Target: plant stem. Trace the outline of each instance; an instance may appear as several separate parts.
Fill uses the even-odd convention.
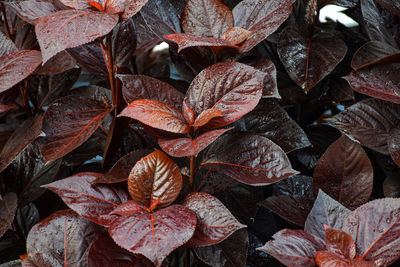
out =
[[[27,86],[27,82],[25,79],[24,84],[24,86],[21,82],[19,85],[19,87],[22,99],[23,100],[26,112],[30,115],[32,115],[32,111],[29,105],[29,102],[27,96],[27,89],[26,91]]]
[[[195,170],[195,156],[190,156],[190,168],[189,172],[190,170],[189,177],[189,182],[191,186],[191,188],[194,188],[194,180],[195,172],[194,174]]]

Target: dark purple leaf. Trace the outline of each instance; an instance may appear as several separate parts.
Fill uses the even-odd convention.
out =
[[[31,24],[36,24],[37,20],[42,17],[49,15],[59,10],[56,5],[53,4],[52,1],[32,0],[26,0],[24,1],[15,1],[5,2],[5,4],[15,11],[20,18],[27,22]]]
[[[136,32],[133,20],[134,19],[130,19],[119,23],[113,30],[112,38],[113,58],[117,66],[117,67],[121,68],[127,66],[131,61],[132,55],[136,48]]]
[[[373,267],[377,265],[373,262],[371,262],[363,261],[357,258],[355,259],[345,259],[333,253],[326,251],[318,251],[316,254],[316,262],[318,266],[325,267]]]
[[[394,162],[399,166],[400,166],[400,129],[393,129],[390,134],[391,134],[388,142],[388,146],[389,152]]]
[[[41,65],[35,73],[41,75],[50,75],[59,74],[75,67],[76,66],[76,62],[74,58],[65,51],[62,51],[53,57],[42,66]]]
[[[18,199],[16,194],[12,192],[9,193],[5,195],[4,195],[2,199],[0,199],[0,237],[4,235],[4,234],[8,229],[14,220],[14,217],[17,210],[18,204]]]
[[[333,229],[326,226],[325,229],[325,233],[326,247],[327,251],[331,252],[335,254],[343,257],[348,259],[352,259],[355,258],[356,254],[356,248],[355,244],[350,235],[340,230]]]
[[[218,38],[208,37],[201,37],[189,34],[185,34],[180,33],[176,34],[173,34],[165,35],[164,38],[174,42],[178,44],[178,52],[180,52],[185,49],[191,47],[216,47],[214,48],[222,47],[237,48],[237,46],[230,42],[226,40]]]
[[[383,6],[384,7],[390,12],[398,16],[400,16],[400,2],[399,2],[396,0],[377,0],[376,2]]]
[[[319,7],[321,8],[326,5],[330,4],[331,5],[335,5],[349,8],[353,8],[356,7],[359,2],[359,0],[319,0],[318,3]]]
[[[5,55],[19,51],[18,50],[18,49],[12,41],[2,32],[0,32],[0,57],[2,57]]]
[[[369,67],[373,65],[385,63],[400,62],[400,50],[397,49],[385,43],[377,41],[370,41],[357,50],[354,54],[351,63],[351,67],[356,71],[362,68]]]

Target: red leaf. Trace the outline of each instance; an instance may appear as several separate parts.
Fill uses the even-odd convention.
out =
[[[14,161],[19,154],[26,148],[39,136],[41,132],[43,116],[37,116],[26,120],[18,129],[13,132],[13,133],[8,139],[4,146],[0,156],[0,172],[2,172],[10,163]]]
[[[88,3],[92,6],[98,10],[102,12],[104,12],[104,10],[103,3],[99,3],[101,2],[87,0]],[[109,13],[113,13],[114,14],[119,12],[107,12]]]
[[[109,108],[104,107],[103,103],[84,97],[72,96],[68,96],[59,99],[52,103],[48,108],[44,116],[42,129],[46,136],[41,147],[41,153],[47,162],[55,160],[64,156],[76,148],[88,139],[104,121],[110,112]]]
[[[87,9],[91,7],[90,3],[86,0],[59,0],[61,3],[68,7],[75,9]]]
[[[101,228],[89,221],[81,217],[71,210],[63,210],[54,213],[34,226],[29,233],[27,240],[27,252],[29,256],[29,261],[37,266],[43,267],[70,266],[82,267],[87,266],[87,250],[89,245],[97,236],[101,232]]]
[[[165,207],[171,204],[176,199],[180,192],[182,185],[182,178],[179,167],[166,155],[162,152],[156,149],[154,152],[146,156],[136,163],[129,176],[128,181],[128,189],[132,199],[142,204],[147,207],[154,207],[154,203],[157,203],[157,208]]]
[[[230,27],[222,36],[222,38],[226,40],[235,45],[238,45],[242,43],[250,36],[252,32],[244,29],[240,27]]]
[[[5,55],[18,51],[18,49],[11,39],[10,39],[2,32],[0,32],[0,57],[2,57]],[[10,2],[6,2],[5,4],[12,3]]]
[[[224,174],[243,183],[253,185],[267,185],[299,173],[291,168],[290,162],[286,155],[282,149],[265,137],[260,135],[238,133],[236,134],[226,135],[219,139],[219,142],[215,143],[210,147],[205,156],[201,165],[207,168]]]
[[[17,107],[17,105],[12,104],[8,105],[0,104],[0,114],[8,111]]]
[[[192,211],[185,207],[180,205],[174,205],[151,213],[143,212],[122,216],[114,220],[109,229],[110,235],[118,245],[136,254],[141,254],[152,261],[157,267],[161,266],[162,262],[173,250],[187,242],[192,236],[195,230],[196,224],[196,216]]]
[[[45,185],[44,187],[51,190],[60,196],[67,205],[81,216],[100,225],[109,226],[115,217],[116,216],[109,215],[117,206],[128,200],[128,192],[124,189],[118,186],[111,185],[93,184],[94,180],[102,174],[87,172],[89,173],[79,173],[67,178]]]
[[[287,19],[292,10],[292,0],[284,0],[280,1],[268,0],[244,0],[237,4],[232,11],[234,19],[234,26],[242,28],[252,32],[252,33],[242,45],[240,49],[242,53],[250,51],[255,46],[277,30],[282,23]]]
[[[300,230],[284,229],[276,233],[273,237],[274,240],[269,241],[262,247],[257,249],[269,254],[287,266],[292,267],[311,266],[315,266],[315,262],[314,259],[317,251],[325,249],[325,245],[323,241],[317,237]]]
[[[0,199],[0,238],[6,232],[14,220],[14,217],[17,210],[18,204],[18,199],[16,194],[12,192],[10,192],[3,197],[3,199]]]
[[[21,19],[31,24],[36,24],[37,20],[42,17],[49,15],[59,10],[53,3],[49,1],[35,0],[27,0],[25,1],[15,1],[5,2],[5,4],[13,9]]]
[[[58,74],[71,69],[75,67],[76,66],[76,62],[74,58],[65,51],[62,51],[53,57],[42,66],[41,65],[35,73],[35,74],[44,75],[51,75]]]
[[[159,101],[148,99],[141,99],[133,101],[118,115],[121,116],[129,117],[135,119],[145,124],[154,128],[174,133],[185,133],[189,131],[189,127],[180,111],[175,108],[174,107]]]
[[[174,107],[179,110],[183,109],[182,108],[182,103],[184,98],[183,94],[169,84],[156,79],[149,76],[139,75],[118,75],[118,78],[122,81],[123,85],[122,91],[125,101],[129,104],[135,100],[142,99],[149,99],[159,101]]]
[[[235,62],[226,62],[213,65],[200,72],[192,82],[185,96],[185,102],[194,112],[196,117],[204,111],[211,108],[221,111],[222,117],[213,118],[205,127],[210,128],[215,128],[227,125],[235,121],[253,109],[258,103],[261,97],[263,88],[263,84],[266,73],[257,70],[249,66]],[[273,97],[279,97],[277,91]]]
[[[141,212],[145,212],[146,210],[146,208],[140,204],[133,200],[128,200],[120,205],[111,212],[110,214],[119,215],[129,215]]]
[[[310,38],[306,38],[297,26],[287,26],[280,36],[280,40],[278,44],[278,53],[281,60],[292,80],[306,92],[307,92],[325,77],[332,72],[337,65],[342,61],[347,52],[347,45],[339,38],[327,33],[321,33]]]
[[[191,34],[195,36],[204,37],[208,37],[221,38],[224,32],[226,32],[229,28],[233,27],[233,16],[231,10],[220,0],[189,0],[186,5],[182,15],[181,22],[183,30],[186,34]]]
[[[219,200],[213,196],[207,193],[197,192],[188,195],[182,204],[193,211],[197,216],[197,224],[195,232],[193,236],[190,240],[187,245],[195,247],[213,245],[221,242],[238,230],[247,226],[241,224]]]
[[[369,67],[373,65],[387,63],[400,62],[400,50],[397,49],[383,42],[375,41],[370,41],[365,44],[356,51],[353,56],[351,63],[351,67],[356,71],[362,68]]]
[[[383,266],[389,265],[395,261],[400,257],[400,199],[388,198],[371,201],[353,211],[347,218],[344,223],[342,230],[351,235],[357,246],[357,254],[360,255],[360,259],[368,260],[372,261],[381,260]]]
[[[391,134],[388,142],[388,146],[389,152],[394,162],[399,166],[400,166],[400,129],[393,129],[391,132]]]
[[[178,53],[187,48],[199,46],[200,47],[204,46],[205,47],[223,47],[238,48],[237,46],[233,44],[226,40],[217,38],[207,37],[200,37],[189,34],[178,33],[174,34],[165,35],[164,38],[172,41],[178,44]]]
[[[42,53],[44,63],[59,52],[60,52],[68,48],[72,48],[78,46],[88,43],[110,32],[118,22],[118,15],[106,13],[89,11],[87,10],[62,10],[43,17],[39,19],[35,27],[36,34]]]
[[[345,136],[341,136],[337,141],[330,145],[324,154],[319,160],[314,172],[313,187],[314,195],[318,195],[318,190],[321,189],[343,205],[352,210],[365,203],[369,200],[373,187],[373,170],[372,165],[367,155],[359,144],[355,143]]]
[[[349,76],[344,77],[348,82],[353,89],[358,92],[364,94],[368,95],[372,97],[392,102],[400,105],[400,76],[396,74],[400,72],[400,64],[396,63],[386,64],[378,65],[356,71],[351,72]]]
[[[205,133],[194,139],[188,138],[166,139],[159,139],[158,143],[162,149],[170,155],[174,157],[184,157],[195,156],[216,140],[220,136],[233,128],[229,128],[227,129],[222,129],[209,131]]]
[[[32,50],[23,50],[19,51],[4,55],[5,56],[0,57],[0,93],[9,89],[13,86],[27,77],[39,66],[42,61],[40,51]]]
[[[374,267],[377,265],[373,262],[369,262],[363,261],[359,259],[344,259],[330,252],[326,251],[318,251],[316,254],[316,263],[321,267]]]
[[[356,257],[356,248],[355,244],[350,235],[340,230],[336,230],[325,225],[326,247],[328,251],[345,258],[348,259],[352,259]]]
[[[124,7],[124,11],[121,15],[121,16],[123,20],[127,20],[133,16],[137,13],[145,6],[148,1],[149,0],[133,0],[129,1],[115,0],[110,0],[111,4],[109,8],[107,5],[107,13],[111,6],[112,8],[114,4],[111,3],[116,2],[118,2],[120,6],[122,6]]]
[[[198,117],[195,120],[193,124],[193,127],[200,127],[205,125],[211,120],[217,117],[222,117],[222,112],[217,109],[210,108],[212,109],[207,109],[200,113]]]

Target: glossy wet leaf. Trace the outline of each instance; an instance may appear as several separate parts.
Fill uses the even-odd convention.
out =
[[[32,50],[23,50],[14,52],[4,55],[0,58],[0,93],[9,89],[13,86],[27,77],[34,72],[37,67],[42,63],[42,59],[40,51]]]
[[[37,20],[42,17],[49,15],[59,10],[56,5],[50,1],[34,0],[28,0],[24,1],[14,1],[6,2],[6,5],[12,8],[17,14],[20,18],[31,24],[36,24]]]
[[[121,216],[115,219],[109,229],[110,235],[118,245],[136,254],[140,254],[151,260],[157,267],[161,266],[163,261],[173,250],[187,242],[193,235],[196,225],[196,216],[192,211],[185,207],[180,205],[173,205],[166,208],[150,213],[144,210],[130,215]]]
[[[74,68],[76,66],[76,62],[74,58],[65,51],[62,51],[53,57],[48,61],[47,61],[45,65],[39,67],[39,68],[36,72],[37,74],[44,75],[52,75],[59,74]]]
[[[87,0],[60,0],[61,3],[68,7],[75,9],[88,9],[92,6],[90,4]]]
[[[0,57],[18,51],[18,49],[11,39],[10,39],[2,32],[0,32]]]
[[[118,21],[118,15],[106,13],[83,10],[62,10],[43,17],[39,19],[35,27],[35,30],[41,50],[43,58],[43,62],[45,62],[58,53],[68,48],[71,48],[88,43],[110,32],[117,23]]]
[[[349,259],[343,258],[333,253],[326,251],[318,251],[316,254],[316,259],[315,259],[318,266],[325,267],[345,267],[349,266],[360,267],[373,267],[377,265],[373,262],[371,262],[363,261],[357,258],[355,259]]]
[[[351,210],[353,210],[368,201],[372,192],[373,186],[373,170],[372,165],[367,155],[360,145],[352,141],[345,136],[342,136],[327,149],[323,156],[319,160],[314,172],[313,181],[313,187],[314,195],[318,195],[318,190],[321,189],[333,198]]]
[[[166,154],[156,149],[154,152],[146,156],[136,163],[129,176],[128,181],[128,189],[132,199],[148,207],[159,208],[165,207],[171,204],[176,199],[180,192],[182,185],[182,177],[178,166]]]
[[[108,214],[112,211],[119,205],[128,200],[128,193],[125,188],[117,185],[111,185],[93,184],[94,180],[102,174],[87,172],[89,173],[79,173],[67,178],[45,185],[44,187],[51,190],[60,196],[67,205],[81,216],[100,225],[109,226],[114,218],[113,216]]]
[[[189,34],[183,34],[179,33],[181,34],[173,34],[165,35],[164,38],[174,42],[178,44],[178,51],[179,53],[183,50],[187,48],[194,47],[222,47],[237,48],[237,46],[228,41],[224,39],[209,37],[201,37]]]
[[[222,36],[222,38],[226,40],[235,45],[238,45],[242,43],[250,36],[252,32],[247,30],[240,27],[230,27]]]
[[[325,233],[326,247],[328,251],[341,256],[348,259],[353,259],[356,255],[356,248],[355,244],[350,235],[340,230],[332,229],[334,228],[325,227]]]
[[[136,32],[134,23],[132,18],[128,20],[121,22],[116,25],[113,30],[112,39],[112,55],[117,66],[120,68],[128,66],[130,63],[131,58],[136,48],[137,42]]]
[[[186,122],[181,112],[174,107],[159,101],[148,99],[141,99],[131,102],[118,116],[123,116],[131,118],[139,121],[151,127],[162,130],[174,133],[185,133],[189,131],[189,126]]]
[[[0,237],[4,235],[4,234],[8,229],[11,225],[14,219],[15,214],[17,210],[18,204],[18,199],[16,194],[12,192],[9,193],[5,195],[4,195],[2,199],[0,199]]]
[[[278,54],[287,71],[294,82],[306,92],[307,92],[334,70],[334,69],[343,59],[347,52],[347,46],[340,38],[327,33],[321,33],[311,37],[312,38],[307,38],[298,27],[293,26],[289,26],[280,34],[280,40],[278,44]]]
[[[243,183],[253,185],[267,185],[299,173],[292,168],[288,158],[282,149],[264,136],[252,134],[236,133],[237,134],[226,135],[222,137],[208,149],[201,165],[207,168],[224,174]]]
[[[313,235],[308,233],[301,230],[283,229],[278,232],[273,236],[273,240],[269,241],[262,247],[257,249],[269,254],[287,266],[291,267],[304,266],[315,266],[316,264],[314,259],[317,251],[326,249],[323,240]]]
[[[353,56],[351,63],[351,67],[356,71],[363,68],[378,64],[387,63],[391,63],[394,61],[400,62],[400,50],[397,49],[391,46],[386,43],[377,41],[370,41],[359,48]]]
[[[41,153],[47,162],[57,159],[64,156],[79,146],[89,138],[103,122],[111,110],[103,105],[103,103],[84,97],[76,96],[67,96],[54,101],[48,108],[44,116],[42,129],[46,136],[41,147]]]

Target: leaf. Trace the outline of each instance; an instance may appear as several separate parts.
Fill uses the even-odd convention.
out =
[[[15,45],[12,40],[7,37],[3,32],[0,32],[0,57],[2,57],[11,53],[17,52],[18,50],[18,49]]]
[[[186,5],[182,15],[181,21],[182,27],[185,33],[195,35],[193,36],[206,37],[221,38],[223,34],[230,28],[233,27],[233,16],[231,10],[220,0],[189,0]]]
[[[41,75],[52,75],[59,74],[74,68],[76,66],[76,62],[74,58],[65,51],[62,51],[53,57],[42,66],[41,65],[35,73]]]
[[[313,187],[314,195],[317,195],[319,189],[325,192],[340,203],[352,210],[365,203],[369,200],[373,187],[373,170],[372,165],[367,155],[359,144],[352,141],[345,136],[341,136],[337,141],[330,145],[323,156],[319,160],[314,172],[313,183]]]
[[[398,16],[400,16],[400,3],[398,1],[394,0],[377,0],[376,2],[384,7],[390,12]]]
[[[287,266],[291,267],[306,266],[315,266],[314,258],[317,251],[325,249],[325,245],[323,241],[319,238],[313,235],[308,233],[301,230],[283,229],[278,232],[273,236],[273,240],[269,241],[262,247],[257,249],[269,254]]]
[[[3,197],[3,199],[0,199],[0,237],[4,235],[4,234],[8,229],[14,220],[14,217],[17,210],[18,204],[18,199],[16,194],[12,192],[10,192]]]
[[[116,76],[122,81],[123,85],[122,91],[125,101],[129,104],[135,100],[142,99],[149,99],[159,101],[174,107],[179,110],[183,109],[182,108],[182,104],[184,97],[184,95],[168,83],[156,79],[149,76],[139,75],[120,75]]]
[[[263,88],[263,84],[266,74],[242,63],[232,62],[226,62],[213,65],[200,72],[192,82],[187,92],[184,100],[186,105],[193,110],[196,117],[206,109],[216,109],[221,111],[222,116],[214,118],[204,127],[211,128],[215,128],[227,125],[235,121],[253,109],[258,103],[261,97]],[[276,90],[270,97],[274,97],[279,98],[279,94]]]
[[[16,221],[22,232],[25,237],[27,236],[30,230],[34,225],[40,221],[40,217],[39,212],[37,208],[34,203],[31,203],[19,208],[19,212],[17,212],[15,217]]]
[[[118,22],[118,15],[106,13],[89,11],[87,10],[62,10],[46,16],[39,19],[35,27],[36,34],[42,53],[43,61],[44,63],[58,53],[68,48],[71,48],[88,43],[110,32]]]
[[[348,136],[350,138],[369,148],[386,155],[390,152],[388,152],[387,140],[391,130],[400,128],[400,105],[376,99],[365,99],[351,106],[340,113],[326,120],[328,122]]]
[[[242,183],[258,186],[259,185],[267,185],[299,173],[292,169],[289,160],[281,148],[265,137],[260,135],[237,133],[236,134],[226,135],[220,138],[218,142],[213,144],[208,150],[201,164],[208,169],[220,172]]]
[[[133,200],[153,209],[157,206],[159,208],[169,206],[176,199],[180,192],[182,185],[182,178],[179,167],[166,155],[162,152],[156,149],[154,152],[146,156],[136,163],[129,176],[128,181],[128,190]]]
[[[195,247],[194,250],[197,256],[204,262],[211,266],[216,267],[245,266],[246,264],[247,253],[249,245],[249,240],[248,235],[246,229],[240,229],[234,233],[226,239],[220,243],[215,245],[202,247]]]
[[[344,221],[350,213],[351,211],[332,198],[321,190],[319,190],[317,198],[314,203],[314,205],[308,216],[304,226],[304,231],[305,231],[318,237],[325,240],[325,232],[324,225],[336,229],[342,229]]]
[[[136,254],[140,254],[151,260],[157,267],[161,266],[163,260],[176,248],[186,243],[193,235],[196,225],[196,216],[192,211],[185,207],[180,205],[175,205],[150,213],[144,211],[128,215],[121,216],[115,219],[109,229],[110,235],[118,245]]]
[[[194,139],[188,138],[166,139],[159,139],[158,143],[162,149],[170,155],[174,157],[183,157],[196,156],[209,145],[212,143],[223,134],[233,128],[229,128],[227,129],[223,129],[208,131]]]
[[[106,227],[110,225],[115,217],[108,214],[112,211],[119,205],[128,200],[128,192],[119,186],[97,184],[93,184],[94,180],[102,174],[87,172],[83,173],[79,173],[64,179],[43,186],[59,195],[67,205],[81,216],[89,220]]]
[[[372,201],[367,203],[350,213],[344,223],[342,230],[351,235],[357,246],[357,254],[360,255],[360,259],[373,261],[380,260],[382,266],[388,266],[400,257],[400,199],[389,198],[385,198]]]
[[[15,160],[20,153],[40,135],[41,131],[43,116],[37,116],[26,120],[18,129],[13,132],[13,133],[8,139],[1,152],[0,159],[0,172],[2,172],[9,164]]]
[[[110,2],[119,2],[121,6],[125,7],[124,8],[124,12],[120,15],[123,20],[127,20],[129,19],[137,13],[145,6],[148,1],[149,0],[137,0],[129,1],[113,0]]]
[[[127,181],[130,173],[137,161],[151,153],[152,151],[148,149],[140,149],[129,153],[123,157],[118,160],[115,164],[108,172],[103,175],[101,175],[94,180],[94,183],[100,183],[109,184],[122,182]]]
[[[91,7],[90,3],[86,0],[60,0],[61,3],[66,6],[75,9],[89,9]]]
[[[197,217],[197,224],[195,232],[187,244],[187,246],[196,247],[213,245],[221,242],[238,230],[247,226],[240,223],[230,212],[217,198],[207,193],[197,192],[188,195],[185,199],[182,204],[194,212]]]
[[[359,259],[344,259],[330,252],[324,251],[318,251],[316,254],[316,262],[318,266],[325,267],[348,267],[346,266],[353,267],[373,267],[377,265],[373,262],[369,262],[363,261]]]
[[[354,71],[348,76],[344,77],[348,82],[353,89],[358,92],[364,94],[380,99],[392,102],[400,105],[400,79],[398,75],[396,75],[400,70],[400,63],[393,63],[389,64],[378,65],[356,71],[355,73]]]
[[[131,58],[136,48],[137,39],[136,35],[136,31],[133,19],[130,19],[119,23],[114,27],[112,37],[112,42],[111,46],[113,50],[112,51],[112,55],[116,65],[119,68],[125,67],[129,65],[131,61]]]
[[[34,226],[31,230],[27,238],[27,251],[30,261],[37,266],[44,267],[52,267],[73,266],[82,267],[87,266],[87,255],[86,251],[89,245],[96,237],[101,230],[98,226],[86,220],[70,210],[63,210],[54,213]]]
[[[240,50],[242,53],[250,51],[255,46],[277,30],[282,23],[288,18],[292,10],[292,0],[275,1],[273,0],[244,0],[236,5],[232,11],[234,19],[234,26],[242,28],[252,32],[252,33],[241,46]]]
[[[383,42],[375,41],[370,41],[365,44],[356,51],[353,56],[351,63],[351,67],[356,71],[363,68],[369,67],[373,65],[385,63],[392,63],[393,61],[398,62],[400,61],[400,50],[397,49]]]
[[[66,96],[55,101],[49,106],[44,116],[42,129],[46,136],[41,147],[41,152],[47,163],[48,162],[62,157],[76,148],[88,139],[104,121],[110,111],[108,107],[104,107],[103,103],[84,97],[76,96]]]
[[[178,53],[179,53],[183,50],[190,47],[224,47],[237,49],[237,46],[228,41],[224,39],[209,37],[199,37],[194,35],[178,33],[179,34],[169,34],[164,36],[164,38],[174,42],[178,44]]]
[[[222,38],[226,40],[235,45],[238,45],[242,43],[250,36],[252,32],[244,29],[240,27],[230,27],[222,36]]]
[[[356,248],[355,244],[350,235],[340,230],[332,229],[334,228],[325,227],[326,245],[327,251],[348,259],[352,259],[356,257]]]
[[[26,0],[24,1],[15,1],[5,2],[5,4],[11,8],[20,18],[27,22],[31,24],[36,24],[39,18],[49,15],[59,10],[56,5],[49,1],[35,0]]]
[[[400,166],[400,129],[394,129],[391,131],[391,135],[388,142],[388,146],[389,152],[394,162],[399,166]]]
[[[302,33],[298,27],[294,26],[287,26],[280,35],[280,39],[278,43],[278,54],[282,62],[293,81],[306,92],[307,92],[334,70],[334,69],[343,59],[347,52],[347,46],[341,39],[328,33],[320,33],[309,38],[308,38]]]
[[[200,113],[193,123],[192,127],[200,127],[205,125],[211,120],[218,117],[222,117],[222,112],[217,109],[210,108],[212,109],[207,109]]]
[[[13,52],[0,57],[0,93],[9,89],[13,86],[27,77],[39,66],[42,61],[42,58],[39,51],[33,50],[20,50],[22,51]]]

